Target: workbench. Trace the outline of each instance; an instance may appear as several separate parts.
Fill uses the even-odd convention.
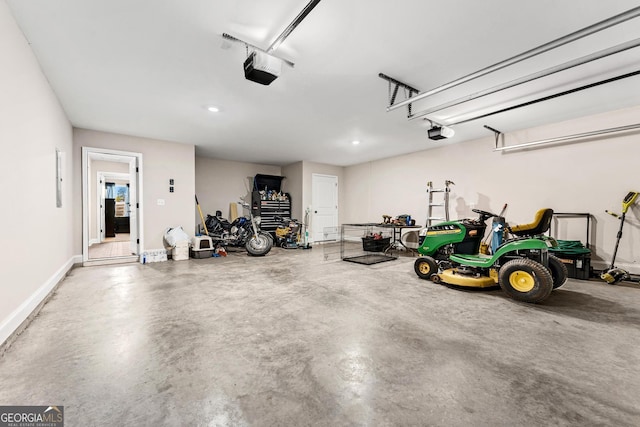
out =
[[[405,250],[413,252],[415,250],[407,247],[402,241],[402,234],[405,229],[420,229],[422,226],[379,223],[352,223],[341,225],[340,254],[342,260],[368,265],[396,259],[398,257],[392,254],[392,250]],[[372,246],[370,241],[365,240],[369,235],[378,234],[382,236],[381,241],[388,240],[389,243],[383,246]]]

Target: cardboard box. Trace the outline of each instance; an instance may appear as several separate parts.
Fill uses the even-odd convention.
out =
[[[175,261],[185,260],[189,259],[189,242],[180,242],[176,244],[176,246],[172,248],[172,259]]]

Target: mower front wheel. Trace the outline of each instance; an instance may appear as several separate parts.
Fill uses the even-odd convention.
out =
[[[424,256],[417,259],[414,264],[414,269],[416,273],[421,279],[430,280],[432,276],[438,272],[438,267],[434,259],[428,256]]]
[[[542,301],[548,297],[553,289],[553,279],[549,270],[539,263],[526,258],[520,258],[509,261],[502,266],[499,271],[499,285],[510,297],[516,300],[529,303],[536,303]]]

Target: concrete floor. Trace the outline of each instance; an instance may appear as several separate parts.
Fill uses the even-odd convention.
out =
[[[417,279],[409,257],[368,267],[324,258],[322,248],[309,251],[275,249],[265,258],[252,258],[240,253],[221,258],[159,263],[75,268],[40,314],[0,360],[0,404],[64,405],[67,426],[110,425],[296,426],[391,425],[480,426],[640,426],[640,289],[632,286],[609,286],[597,281],[571,281],[542,304],[530,305],[509,300],[499,290],[476,292],[461,291]]]

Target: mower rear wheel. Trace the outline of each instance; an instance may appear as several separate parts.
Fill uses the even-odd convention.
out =
[[[523,302],[534,303],[542,301],[548,297],[553,289],[553,279],[549,270],[539,263],[529,259],[523,258],[510,260],[502,266],[499,271],[499,283],[504,292],[514,299]]]
[[[421,279],[430,280],[432,275],[438,272],[438,268],[436,263],[434,259],[428,256],[424,256],[417,259],[414,264],[414,269],[416,273]]]
[[[566,283],[568,276],[568,271],[564,263],[558,258],[552,255],[549,255],[548,260],[549,268],[553,281],[553,289],[556,289],[562,286]]]

